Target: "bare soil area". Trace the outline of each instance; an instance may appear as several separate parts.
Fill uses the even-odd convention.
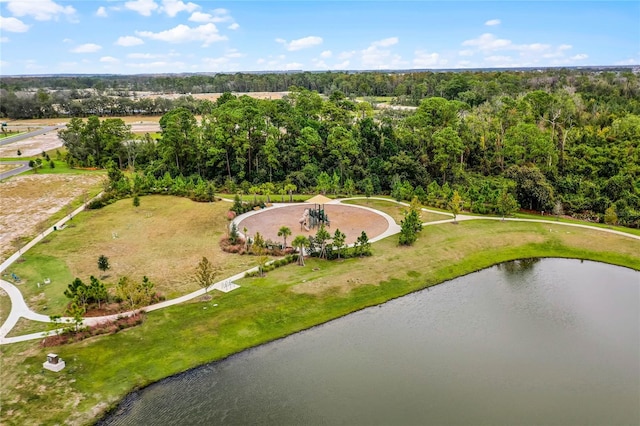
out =
[[[56,131],[52,131],[47,133],[0,146],[0,157],[5,158],[14,158],[19,159],[22,157],[36,156],[44,152],[60,148],[63,144],[63,142],[58,136]],[[21,157],[17,153],[19,149],[21,153]]]
[[[308,231],[301,227],[299,221],[303,215],[305,209],[314,207],[309,204],[298,204],[279,208],[268,208],[257,214],[243,219],[238,226],[240,233],[246,227],[248,236],[254,236],[257,231],[265,238],[276,242],[282,241],[282,237],[276,236],[281,226],[288,226],[293,233],[287,240],[288,246],[297,235],[311,236],[316,234],[317,229],[312,229]],[[323,207],[330,220],[330,227],[326,229],[332,234],[338,229],[345,234],[347,244],[353,244],[364,230],[370,239],[382,234],[388,227],[388,222],[383,216],[365,209],[344,205],[328,204]]]
[[[82,195],[84,191],[100,182],[104,176],[87,174],[73,175],[44,175],[30,174],[17,176],[0,183],[0,259],[4,261],[15,248],[13,243],[20,238],[38,233],[38,226],[73,200]]]

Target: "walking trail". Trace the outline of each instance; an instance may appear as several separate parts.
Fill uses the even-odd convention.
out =
[[[49,316],[44,315],[33,312],[27,305],[20,291],[15,285],[0,279],[0,287],[9,295],[11,302],[11,310],[7,319],[0,327],[0,345],[44,338],[48,335],[62,331],[62,329],[45,332],[40,332],[11,337],[5,337],[13,329],[21,317],[26,319],[45,323],[52,322]],[[124,316],[131,315],[142,310],[148,312],[185,302],[204,295],[212,288],[226,293],[240,287],[233,282],[243,278],[247,272],[257,271],[257,266],[217,282],[206,289],[201,289],[174,299],[168,300],[133,311],[98,317],[88,317],[83,320],[83,325],[90,326],[115,319]],[[457,215],[456,221],[481,220],[499,220],[544,223],[582,228],[606,232],[640,240],[639,236],[615,230],[586,225],[538,219],[505,218],[467,215]],[[52,232],[54,232],[54,228],[61,229],[68,220],[84,210],[86,206],[82,205],[73,212],[39,235],[11,256],[0,265],[0,273],[4,271],[23,254]],[[400,232],[400,226],[387,214],[366,206],[354,206],[373,211],[385,217],[389,225],[386,231],[375,238],[370,240],[374,242],[396,234]],[[453,222],[454,218],[452,214],[440,211],[422,208],[422,211],[452,216],[448,219],[424,223],[423,226],[429,226]],[[355,197],[335,200],[330,203],[339,203],[343,201],[354,199],[364,199],[364,197]],[[396,201],[385,198],[370,197],[370,199],[394,202]],[[62,317],[62,322],[71,323],[74,319],[67,317]],[[410,206],[406,203],[399,202],[404,206]],[[250,212],[246,215],[256,214],[256,212]],[[247,216],[241,215],[236,220]]]

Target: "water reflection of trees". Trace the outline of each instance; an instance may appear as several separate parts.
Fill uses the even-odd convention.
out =
[[[526,259],[521,259],[505,262],[497,265],[498,269],[506,273],[511,274],[520,274],[523,272],[532,270],[535,264],[539,262],[541,258],[524,258]]]

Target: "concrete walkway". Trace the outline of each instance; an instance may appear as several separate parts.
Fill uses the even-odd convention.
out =
[[[61,329],[50,332],[41,332],[12,337],[5,337],[22,317],[33,321],[46,322],[52,322],[48,316],[35,313],[28,308],[21,293],[17,287],[6,281],[0,279],[0,288],[7,292],[11,300],[11,311],[8,318],[0,328],[0,345],[45,338],[49,334],[62,331]],[[149,312],[188,301],[204,295],[206,289],[200,289],[186,295],[170,300],[151,305],[141,309],[107,316],[84,318],[83,325],[89,326],[112,320],[122,316],[131,315],[140,311]],[[576,227],[611,233],[634,239],[640,240],[640,236],[630,234],[615,230],[580,224],[567,223],[541,219],[506,218],[466,215],[457,215],[456,221],[483,220],[498,220],[541,223]],[[207,291],[214,289],[227,293],[240,287],[233,282],[244,277],[247,272],[257,271],[258,267],[254,267],[218,282],[209,287]],[[372,211],[385,217],[389,224],[387,230],[382,234],[369,241],[374,242],[396,234],[400,232],[400,227],[391,216],[378,210],[364,206],[359,206],[350,204],[350,206],[361,208]],[[38,236],[0,265],[0,273],[6,269],[25,252],[36,244],[53,231],[53,226]],[[430,209],[422,208],[422,211],[451,216],[451,218],[432,222],[423,223],[423,226],[431,226],[455,221],[452,214]],[[84,209],[84,204],[68,216],[56,223],[56,228],[61,228],[63,224]],[[262,210],[248,212],[235,218],[233,223],[260,212]],[[409,204],[385,198],[370,197],[369,199],[381,200],[406,206]],[[333,200],[330,204],[337,204],[347,200],[359,199],[368,199],[363,197],[348,198]],[[272,208],[280,208],[292,205],[285,203],[275,203]],[[62,318],[63,322],[72,323],[72,318]],[[223,201],[232,201],[227,199]]]

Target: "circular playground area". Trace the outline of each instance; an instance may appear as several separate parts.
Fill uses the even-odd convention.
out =
[[[307,231],[300,221],[304,215],[306,209],[314,209],[313,204],[303,204],[290,205],[267,208],[251,214],[237,222],[238,230],[243,233],[246,227],[248,236],[253,236],[258,232],[267,240],[278,242],[284,240],[277,235],[280,228],[284,226],[291,228],[292,235],[287,238],[287,245],[291,246],[291,242],[297,235],[314,236],[318,228],[311,228]],[[337,228],[346,235],[346,244],[353,244],[360,235],[365,230],[369,240],[385,232],[390,225],[385,217],[371,210],[342,204],[324,204],[324,211],[330,221],[326,229],[332,236]]]

